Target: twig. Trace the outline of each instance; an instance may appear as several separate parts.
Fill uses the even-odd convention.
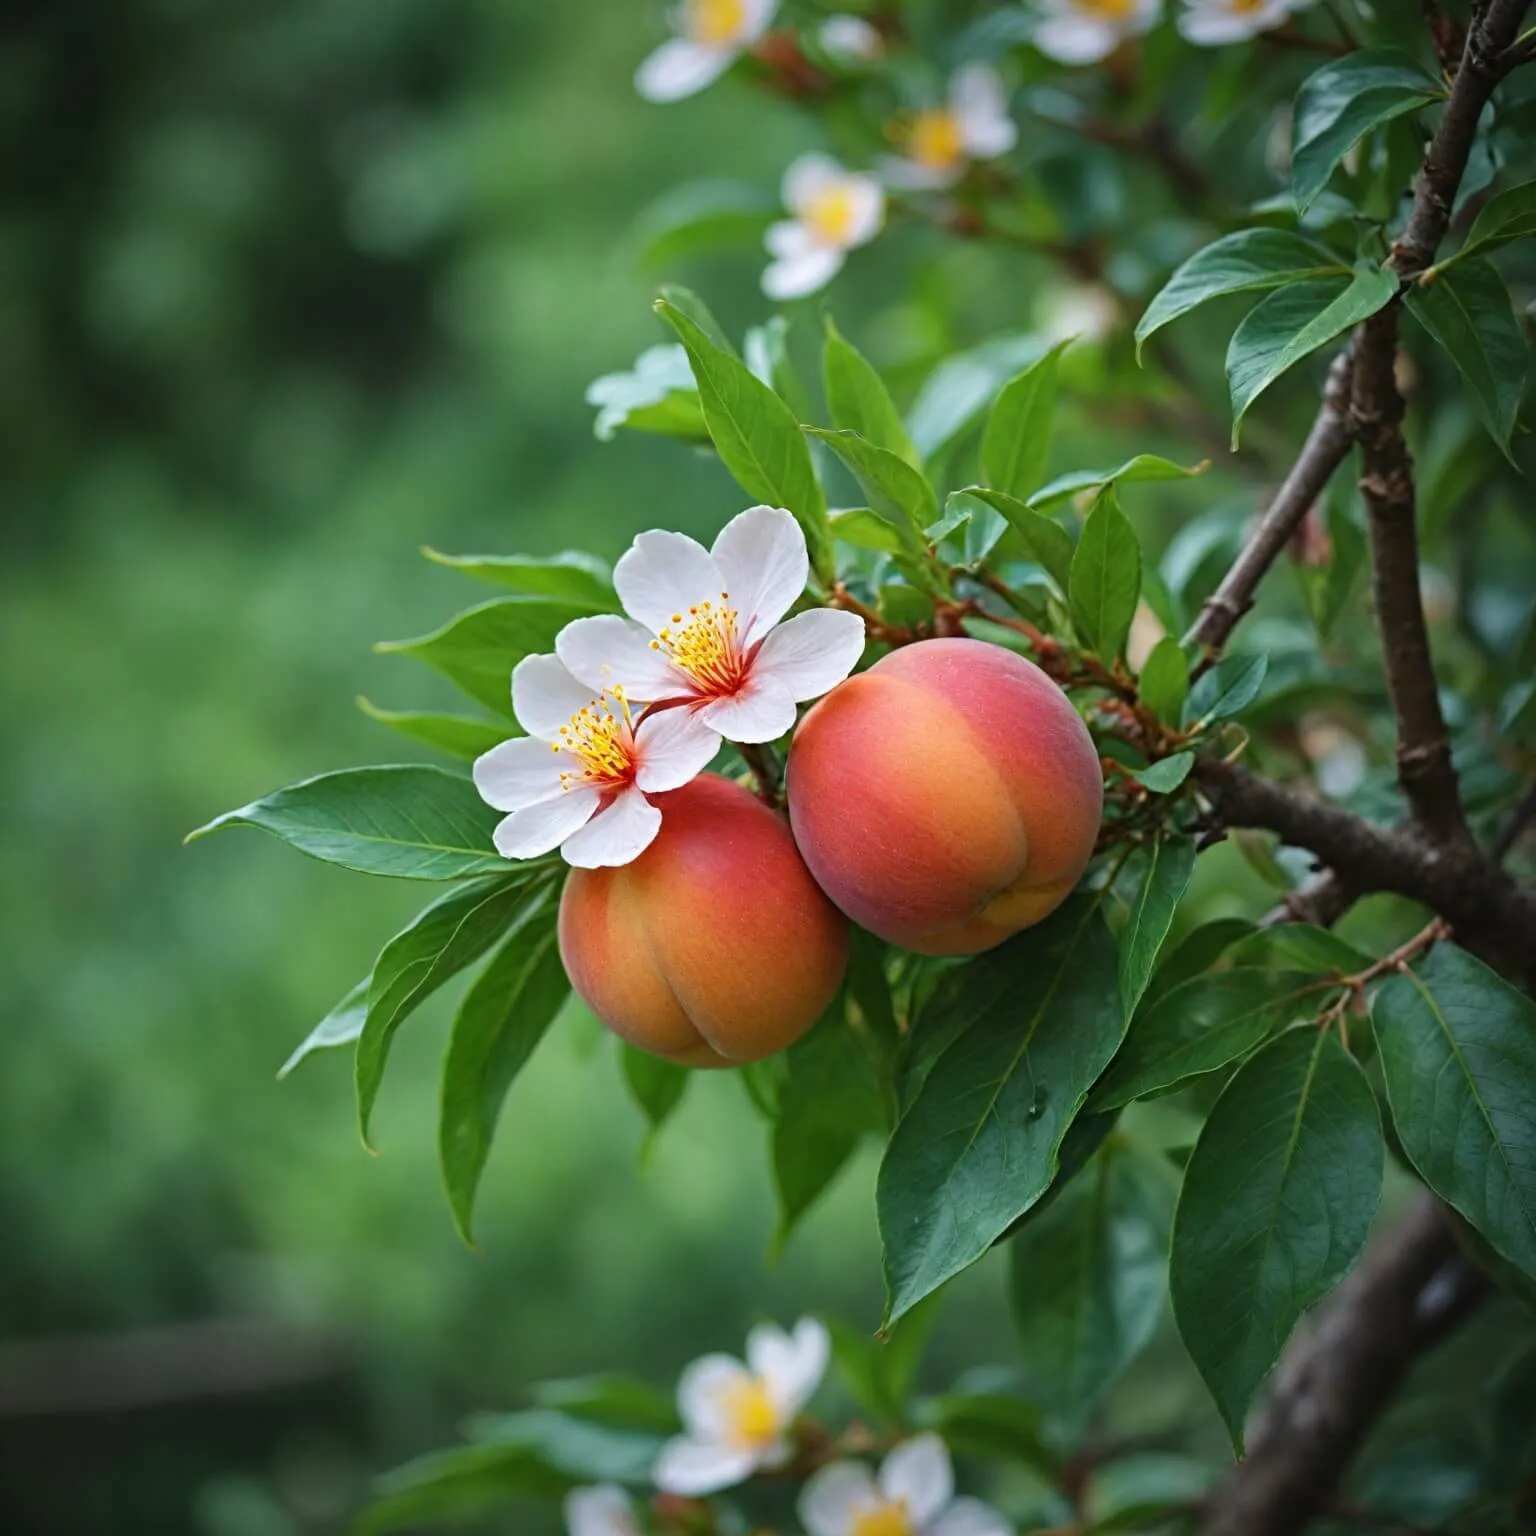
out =
[[[1334,870],[1324,870],[1308,883],[1286,895],[1279,904],[1260,919],[1260,926],[1272,926],[1283,923],[1300,922],[1328,928],[1353,904],[1355,896]]]
[[[1450,937],[1451,929],[1443,919],[1436,917],[1406,942],[1360,971],[1339,978],[1344,991],[1319,1017],[1319,1027],[1326,1028],[1338,1022],[1350,1006],[1363,1003],[1366,988],[1373,982],[1393,972],[1400,972],[1437,942]]]
[[[736,750],[751,772],[756,786],[755,791],[758,798],[771,807],[779,808],[782,779],[782,767],[775,752],[765,744],[735,743]]]

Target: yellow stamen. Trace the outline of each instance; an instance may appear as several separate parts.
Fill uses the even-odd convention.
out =
[[[560,778],[562,790],[568,791],[574,788],[612,788],[627,785],[634,777],[635,763],[633,726],[630,709],[623,686],[617,685],[607,691],[620,706],[617,714],[605,698],[594,699],[571,717],[569,723],[559,728],[559,741],[553,744],[553,751],[567,751],[582,764],[582,769],[561,771]]]
[[[692,41],[707,46],[720,47],[737,41],[746,24],[746,0],[687,0],[683,14],[683,31]]]
[[[1121,21],[1129,19],[1135,14],[1136,0],[1076,0],[1076,5],[1078,10],[1092,17],[1112,21]]]
[[[755,1376],[733,1384],[726,1392],[723,1405],[731,1441],[740,1447],[755,1449],[765,1447],[778,1438],[782,1427],[780,1414],[763,1379]]]
[[[849,1536],[913,1536],[913,1528],[908,1515],[905,1500],[883,1502],[856,1515]]]
[[[906,136],[909,156],[919,164],[933,170],[948,170],[959,164],[965,157],[964,137],[959,121],[952,111],[942,108],[933,108],[917,113],[907,129]],[[1097,0],[1097,3],[1112,3],[1112,0]]]
[[[746,675],[746,660],[739,641],[737,612],[729,606],[729,594],[722,591],[718,605],[709,599],[689,608],[686,623],[682,614],[673,614],[672,621],[677,628],[663,627],[650,648],[664,652],[675,665],[692,679],[701,694],[723,696],[734,694],[740,687]]]
[[[801,216],[802,222],[819,243],[832,246],[842,246],[847,244],[853,232],[857,211],[853,188],[846,183],[836,183],[818,192],[810,199]]]

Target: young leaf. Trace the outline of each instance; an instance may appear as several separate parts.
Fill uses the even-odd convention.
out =
[[[1332,1032],[1304,1024],[1278,1037],[1239,1069],[1210,1112],[1187,1168],[1174,1222],[1170,1283],[1175,1316],[1187,1349],[1210,1389],[1240,1455],[1247,1408],[1300,1317],[1345,1277],[1363,1247],[1380,1199],[1385,1149],[1375,1098],[1363,1072]]]
[[[1152,975],[1157,957],[1172,925],[1175,912],[1192,876],[1196,855],[1193,841],[1185,837],[1159,838],[1150,845],[1145,872],[1119,940],[1119,980],[1122,1003],[1127,1017],[1132,1017]]]
[[[1093,898],[1074,898],[1043,922],[950,973],[924,1011],[921,1032],[948,1041],[929,1066],[886,1150],[878,1181],[877,1200],[892,1320],[981,1256],[998,1236],[1044,1194],[1054,1176],[1061,1142],[1092,1084],[1116,1050],[1126,1026],[1118,990],[1115,947]]]
[[[477,579],[526,595],[559,598],[617,612],[618,604],[608,568],[595,557],[573,550],[545,558],[522,556],[451,556],[425,546],[421,552],[429,560]]]
[[[981,447],[982,478],[989,488],[1022,499],[1040,486],[1048,463],[1058,389],[1059,355],[1070,342],[1062,342],[1027,367],[1005,385],[988,415]]]
[[[939,460],[972,428],[1007,379],[1044,353],[1047,346],[1037,332],[998,336],[970,350],[946,358],[937,365],[921,387],[906,419],[907,430],[926,462]]]
[[[981,501],[1004,517],[1022,542],[1027,557],[1043,567],[1064,595],[1068,589],[1074,544],[1071,534],[1059,523],[1014,497],[979,486],[973,486],[954,494],[969,496]]]
[[[673,187],[649,204],[634,220],[626,243],[632,246],[634,265],[642,270],[663,267],[691,256],[731,246],[758,245],[766,228],[778,214],[778,200],[758,184],[722,179],[690,181]]]
[[[364,873],[423,880],[450,880],[507,869],[507,862],[495,851],[491,834],[501,815],[485,804],[469,779],[432,766],[402,765],[341,770],[303,781],[218,817],[189,835],[188,842],[227,826],[250,825],[278,837],[311,857]]]
[[[602,611],[602,605],[552,598],[522,596],[496,599],[465,611],[434,632],[412,639],[377,643],[376,652],[412,656],[452,680],[465,694],[502,716],[511,717],[511,673],[519,661],[530,655],[553,651],[556,635],[572,620]]]
[[[830,315],[825,319],[826,333],[823,355],[824,390],[834,426],[854,431],[875,446],[893,453],[920,471],[922,461],[878,372],[838,331]]]
[[[1082,1424],[1109,1386],[1149,1342],[1163,1307],[1173,1192],[1124,1142],[1112,1140],[1048,1208],[1031,1215],[1010,1243],[1010,1298],[1022,1349],[1025,1396],[1048,1413],[1072,1424]]]
[[[1475,254],[1490,251],[1536,234],[1536,180],[1507,189],[1489,200],[1478,213],[1461,249],[1438,266],[1439,273]]]
[[[1156,455],[1140,454],[1111,469],[1074,471],[1058,477],[1028,497],[1028,506],[1041,512],[1090,491],[1097,492],[1108,486],[1124,483],[1166,481],[1191,478],[1201,475],[1209,468],[1209,460],[1186,468]]]
[[[764,503],[785,508],[795,516],[806,536],[813,572],[826,584],[834,577],[825,499],[806,444],[793,414],[774,390],[757,379],[733,353],[719,345],[681,306],[676,293],[657,302],[656,310],[675,329],[688,352],[710,434],[723,463],[747,493]]]
[[[1072,620],[1087,646],[1106,662],[1113,662],[1123,651],[1137,605],[1141,578],[1141,549],[1132,526],[1120,510],[1112,489],[1101,494],[1085,523],[1070,565],[1068,595]]]
[[[1252,655],[1230,654],[1202,675],[1190,691],[1183,710],[1185,726],[1202,729],[1218,720],[1238,715],[1252,703],[1261,689],[1268,667],[1267,655],[1260,653]]]
[[[1348,269],[1335,253],[1317,242],[1285,230],[1262,228],[1240,231],[1224,236],[1188,258],[1154,297],[1135,329],[1138,360],[1145,340],[1168,323],[1211,299],[1231,294],[1275,288],[1304,279],[1333,275],[1348,276]]]
[[[1536,1005],[1463,949],[1442,942],[1416,970],[1394,977],[1375,995],[1372,1010],[1392,1120],[1406,1154],[1427,1184],[1526,1277],[1536,1277],[1536,1067]]]
[[[356,701],[363,714],[409,738],[463,760],[472,760],[506,739],[509,733],[507,725],[468,716],[431,712],[397,711],[383,709],[360,695]]]
[[[826,443],[851,471],[870,500],[871,507],[907,537],[910,549],[921,550],[926,547],[925,529],[939,518],[937,495],[925,477],[901,457],[866,440],[856,432],[804,427],[804,433]]]
[[[1304,213],[1326,185],[1337,165],[1365,133],[1440,98],[1444,93],[1440,83],[1421,70],[1410,55],[1394,49],[1358,50],[1321,67],[1304,82],[1296,98],[1292,153],[1292,187],[1298,213]]]
[[[1090,1107],[1097,1114],[1140,1099],[1168,1093],[1243,1056],[1279,1028],[1316,1009],[1327,983],[1311,973],[1248,967],[1198,975],[1164,992],[1134,1017],[1122,1047],[1090,1097]]]
[[[761,325],[750,327],[744,334],[742,356],[750,372],[762,382],[770,386],[785,402],[798,420],[808,419],[813,413],[810,397],[795,368],[788,349],[789,318],[776,313]]]
[[[1189,691],[1190,682],[1188,661],[1177,639],[1166,634],[1153,648],[1142,668],[1138,683],[1140,698],[1164,722],[1178,722]]]
[[[1190,751],[1181,751],[1134,772],[1132,777],[1150,791],[1159,794],[1170,794],[1185,782],[1194,764],[1195,754]]]
[[[279,1079],[285,1078],[302,1060],[315,1051],[353,1043],[361,1033],[366,1017],[370,976],[354,985],[293,1051],[278,1071]]]
[[[1233,333],[1227,352],[1226,369],[1233,413],[1232,448],[1237,448],[1243,418],[1255,399],[1295,363],[1387,305],[1396,294],[1399,280],[1389,268],[1360,266],[1349,280],[1338,278],[1308,279],[1272,292],[1255,307]]]
[[[1475,258],[1440,272],[1433,283],[1410,285],[1405,299],[1409,312],[1451,358],[1467,384],[1479,416],[1502,451],[1511,456],[1510,441],[1525,392],[1529,351],[1524,332],[1512,309],[1508,290],[1501,275],[1486,260]]]
[[[833,537],[855,547],[895,555],[911,552],[910,533],[905,527],[898,528],[870,508],[854,508],[835,512],[830,519],[830,529]]]
[[[455,1017],[444,1063],[439,1102],[439,1159],[455,1224],[464,1242],[470,1243],[474,1202],[506,1094],[571,991],[556,947],[553,905],[545,904],[531,908],[500,946],[464,998]]]
[[[620,1056],[622,1073],[632,1098],[646,1118],[648,1129],[646,1140],[647,1147],[679,1105],[690,1081],[690,1070],[622,1042]]]

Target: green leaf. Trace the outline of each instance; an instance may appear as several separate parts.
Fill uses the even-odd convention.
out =
[[[1190,751],[1182,751],[1171,755],[1133,773],[1132,777],[1150,791],[1159,794],[1170,794],[1185,782],[1194,764],[1195,754]]]
[[[1333,1033],[1305,1024],[1279,1036],[1239,1070],[1214,1105],[1188,1164],[1175,1218],[1170,1279],[1175,1316],[1188,1351],[1201,1372],[1240,1455],[1247,1408],[1299,1318],[1345,1277],[1363,1247],[1380,1199],[1385,1148],[1375,1099],[1363,1072]]]
[[[1058,367],[1060,355],[1070,340],[1057,345],[1013,377],[1002,389],[988,416],[981,445],[981,476],[989,488],[1023,500],[1041,485],[1048,464],[1058,391]]]
[[[914,1406],[913,1421],[916,1426],[938,1432],[955,1455],[989,1461],[1018,1462],[1037,1471],[1054,1483],[1061,1465],[1041,1436],[1038,1410],[1021,1399],[996,1392],[964,1392],[958,1391],[922,1399]]]
[[[367,1018],[358,1040],[354,1069],[360,1134],[368,1146],[371,1115],[396,1030],[408,1015],[439,986],[486,951],[511,926],[521,907],[545,900],[548,871],[535,867],[511,876],[478,882],[452,891],[427,908],[387,944],[376,962],[370,985]]]
[[[1067,593],[1073,622],[1086,644],[1109,664],[1122,654],[1139,599],[1141,575],[1141,551],[1134,529],[1120,510],[1112,489],[1102,494],[1086,520],[1071,563]]]
[[[450,880],[508,868],[492,844],[492,831],[502,816],[485,804],[469,779],[425,764],[346,769],[305,780],[220,816],[189,835],[188,842],[228,826],[251,825],[280,838],[308,856],[364,873],[425,880]]]
[[[1295,566],[1304,600],[1320,639],[1326,640],[1348,605],[1365,562],[1366,548],[1364,533],[1341,501],[1331,500],[1326,514],[1331,558],[1321,567]]]
[[[924,536],[929,544],[936,547],[945,538],[958,529],[968,526],[973,516],[973,509],[962,505],[956,505],[952,497],[946,503],[946,508],[938,521],[923,530]]]
[[[522,596],[496,599],[465,611],[434,632],[412,639],[377,643],[376,652],[407,655],[425,663],[455,683],[467,695],[501,715],[511,717],[511,672],[525,656],[551,652],[558,632],[575,619],[603,611],[600,605],[551,598]]]
[[[1150,979],[1160,950],[1171,928],[1177,907],[1187,888],[1195,867],[1196,851],[1192,839],[1177,837],[1155,839],[1148,852],[1146,866],[1136,897],[1119,937],[1119,981],[1121,998],[1127,1019],[1134,1013]]]
[[[948,1041],[929,1067],[887,1148],[878,1179],[877,1200],[892,1318],[898,1317],[982,1255],[1004,1230],[1043,1195],[1054,1177],[1061,1143],[1091,1085],[1108,1063],[1124,1034],[1125,1020],[1118,993],[1115,947],[1093,898],[1072,898],[1047,920],[949,973],[923,1012],[918,1032]]]
[[[830,315],[825,318],[826,335],[823,353],[823,382],[829,410],[835,427],[854,431],[876,447],[895,453],[915,469],[921,469],[921,456],[910,437],[879,373],[838,331]]]
[[[761,325],[751,327],[744,333],[742,355],[748,368],[760,381],[771,386],[798,419],[808,419],[813,413],[810,397],[795,368],[788,347],[790,320],[784,314],[773,314]]]
[[[1238,447],[1242,420],[1255,399],[1295,363],[1381,309],[1395,297],[1399,280],[1388,267],[1360,266],[1351,278],[1321,278],[1296,282],[1267,295],[1240,324],[1228,344],[1226,370],[1233,412],[1232,448]]]
[[[680,1104],[691,1078],[688,1069],[638,1049],[626,1042],[621,1042],[621,1069],[632,1098],[645,1117],[647,1124],[646,1149]]]
[[[353,1043],[361,1033],[366,1017],[370,976],[354,985],[293,1051],[278,1071],[278,1079],[285,1078],[302,1060],[315,1051]]]
[[[921,387],[907,417],[907,431],[927,462],[943,458],[979,419],[1006,380],[1047,351],[1047,343],[1037,332],[998,336],[973,349],[948,357],[937,365]]]
[[[1032,1216],[1011,1241],[1010,1295],[1021,1346],[1026,1396],[1048,1413],[1080,1426],[1116,1378],[1149,1342],[1162,1311],[1173,1200],[1171,1190],[1121,1141],[1111,1141],[1049,1207]]]
[[[518,1497],[556,1498],[570,1486],[570,1479],[550,1470],[535,1452],[518,1446],[472,1445],[431,1453],[392,1471],[379,1480],[375,1500],[358,1519],[354,1528],[356,1536],[379,1536],[398,1531],[442,1528],[442,1522],[465,1520]]]
[[[1510,441],[1525,392],[1530,351],[1523,330],[1512,309],[1508,290],[1500,274],[1485,260],[1475,258],[1442,271],[1433,282],[1410,285],[1405,302],[1411,314],[1452,359],[1469,388],[1478,415],[1499,447],[1512,459]]]
[[[472,555],[455,557],[425,546],[421,552],[429,560],[482,581],[526,595],[565,599],[617,612],[618,603],[608,568],[596,557],[577,551],[566,551],[550,557]]]
[[[675,309],[695,327],[711,345],[732,358],[740,359],[737,350],[712,312],[700,297],[690,289],[677,284],[661,284],[657,290],[657,302],[652,307],[661,314],[660,304],[669,305]]]
[[[1139,454],[1111,469],[1074,471],[1058,477],[1028,497],[1028,506],[1042,511],[1073,499],[1087,492],[1097,492],[1107,486],[1124,483],[1166,481],[1192,478],[1203,474],[1209,469],[1209,460],[1186,468],[1157,455]]]
[[[455,1017],[444,1062],[439,1099],[439,1158],[453,1216],[463,1241],[472,1242],[472,1217],[475,1198],[507,1092],[571,992],[555,942],[554,909],[547,903],[530,908],[500,946],[464,998]]]
[[[1137,689],[1143,702],[1164,722],[1178,722],[1190,687],[1189,665],[1180,643],[1171,635],[1165,635],[1153,648],[1141,670]]]
[[[1135,330],[1138,359],[1145,340],[1168,323],[1211,299],[1229,294],[1275,288],[1303,279],[1335,274],[1346,277],[1348,269],[1328,247],[1289,231],[1261,228],[1234,232],[1201,249],[1183,263],[1150,303]]]
[[[645,1485],[663,1442],[661,1436],[541,1407],[507,1413],[480,1414],[471,1419],[467,1427],[470,1437],[481,1444],[520,1448],[535,1454],[542,1464],[569,1481],[579,1483],[611,1482]]]
[[[1321,978],[1340,978],[1361,972],[1373,965],[1372,957],[1346,942],[1331,930],[1303,923],[1291,922],[1263,926],[1231,947],[1233,965],[1263,965],[1275,968],[1305,970]]]
[[[831,541],[824,495],[815,474],[809,450],[791,410],[774,390],[757,379],[730,351],[723,348],[679,305],[677,293],[657,301],[656,311],[674,327],[688,352],[709,432],[723,463],[747,493],[764,503],[785,508],[795,516],[806,536],[813,571],[824,584],[833,580]]]
[[[936,493],[925,477],[897,454],[873,444],[855,432],[804,427],[804,434],[826,443],[853,474],[869,499],[872,509],[908,537],[909,548],[917,552],[926,548],[925,529],[938,519],[939,509]]]
[[[830,519],[830,529],[833,537],[855,547],[896,555],[910,553],[912,548],[910,534],[905,525],[898,527],[870,508],[854,508],[835,512]]]
[[[1138,1099],[1168,1093],[1245,1055],[1273,1032],[1316,1009],[1327,984],[1308,972],[1246,967],[1198,975],[1164,992],[1134,1017],[1123,1045],[1090,1097],[1092,1111],[1103,1112]]]
[[[463,760],[472,760],[506,739],[510,733],[507,725],[474,717],[432,712],[394,711],[381,708],[360,695],[356,701],[361,711],[370,718],[409,738]]]
[[[1536,180],[1504,190],[1488,201],[1477,214],[1463,246],[1452,256],[1438,265],[1439,273],[1477,253],[1490,251],[1536,234]]]
[[[676,1433],[681,1426],[673,1400],[648,1382],[620,1374],[600,1373],[594,1375],[541,1382],[530,1388],[530,1394],[537,1405],[558,1410],[567,1415],[619,1427],[646,1430],[665,1435]]]
[[[1106,1536],[1110,1532],[1165,1530],[1168,1522],[1196,1510],[1220,1473],[1208,1463],[1164,1452],[1117,1457],[1097,1469],[1089,1486],[1086,1508],[1091,1536]]]
[[[599,409],[592,428],[599,441],[611,441],[620,427],[702,443],[709,441],[702,405],[685,350],[676,344],[652,346],[641,353],[630,370],[604,374],[590,383],[585,393],[585,402]]]
[[[759,244],[766,228],[778,215],[779,201],[756,183],[719,179],[686,182],[670,188],[639,213],[627,236],[636,268],[644,270],[667,266],[689,257],[727,247]]]
[[[1184,724],[1193,729],[1203,729],[1216,721],[1238,715],[1254,701],[1262,687],[1268,666],[1267,654],[1259,653],[1252,655],[1233,654],[1225,657],[1201,675],[1192,688],[1184,706]]]
[[[1443,942],[1413,971],[1390,979],[1373,1000],[1372,1013],[1392,1120],[1407,1156],[1429,1187],[1457,1212],[1504,1258],[1528,1277],[1536,1277],[1536,1025],[1536,1005],[1466,951]]]
[[[1341,160],[1367,132],[1444,96],[1441,84],[1421,70],[1409,54],[1393,49],[1370,49],[1353,52],[1320,68],[1303,83],[1296,100],[1292,148],[1292,188],[1298,212],[1303,214],[1324,188]]]
[[[1027,557],[1043,567],[1064,595],[1068,590],[1074,543],[1072,536],[1062,525],[1014,497],[979,486],[973,486],[953,494],[972,497],[986,504],[1004,517],[1020,539]]]
[[[876,1338],[832,1316],[826,1319],[827,1331],[832,1335],[832,1358],[846,1387],[860,1408],[877,1423],[902,1428],[907,1422],[907,1404],[928,1337],[939,1314],[940,1297],[932,1296]]]
[[[1234,944],[1255,931],[1253,923],[1244,918],[1219,918],[1200,925],[1190,932],[1176,947],[1161,958],[1143,1001],[1143,1011],[1172,988],[1208,971]]]

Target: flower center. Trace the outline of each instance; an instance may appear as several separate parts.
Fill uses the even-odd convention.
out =
[[[802,222],[818,243],[830,246],[845,246],[852,233],[856,215],[856,207],[852,188],[845,184],[835,184],[817,193],[809,202],[802,215]]]
[[[1259,11],[1265,3],[1265,0],[1229,0],[1230,9],[1237,15],[1247,15]]]
[[[565,751],[580,761],[582,769],[562,771],[560,777],[562,790],[599,787],[612,788],[626,785],[633,780],[635,770],[634,735],[629,705],[622,685],[608,690],[619,707],[617,713],[606,697],[595,699],[571,716],[568,724],[559,728],[559,739],[551,749],[557,752]]]
[[[905,1499],[892,1502],[882,1502],[876,1506],[865,1509],[856,1515],[849,1536],[912,1536],[913,1528],[909,1519]]]
[[[693,680],[699,693],[712,696],[729,696],[739,689],[746,675],[746,663],[739,641],[737,626],[738,614],[729,604],[729,594],[722,591],[718,604],[709,599],[689,608],[687,614],[673,613],[671,626],[662,629],[650,648],[664,652],[673,663]]]
[[[947,109],[935,108],[919,112],[912,121],[908,131],[908,151],[911,158],[922,166],[937,170],[948,170],[964,158],[964,140],[960,124],[955,114]]]
[[[732,1442],[744,1448],[764,1448],[777,1438],[781,1427],[779,1411],[761,1378],[752,1377],[731,1386],[727,1391],[723,1405]]]
[[[1125,21],[1133,16],[1136,6],[1136,0],[1076,0],[1077,8],[1083,13],[1094,18],[1112,21]]]
[[[746,18],[746,0],[687,0],[684,12],[684,31],[692,41],[707,46],[721,46],[735,42],[744,28]]]

